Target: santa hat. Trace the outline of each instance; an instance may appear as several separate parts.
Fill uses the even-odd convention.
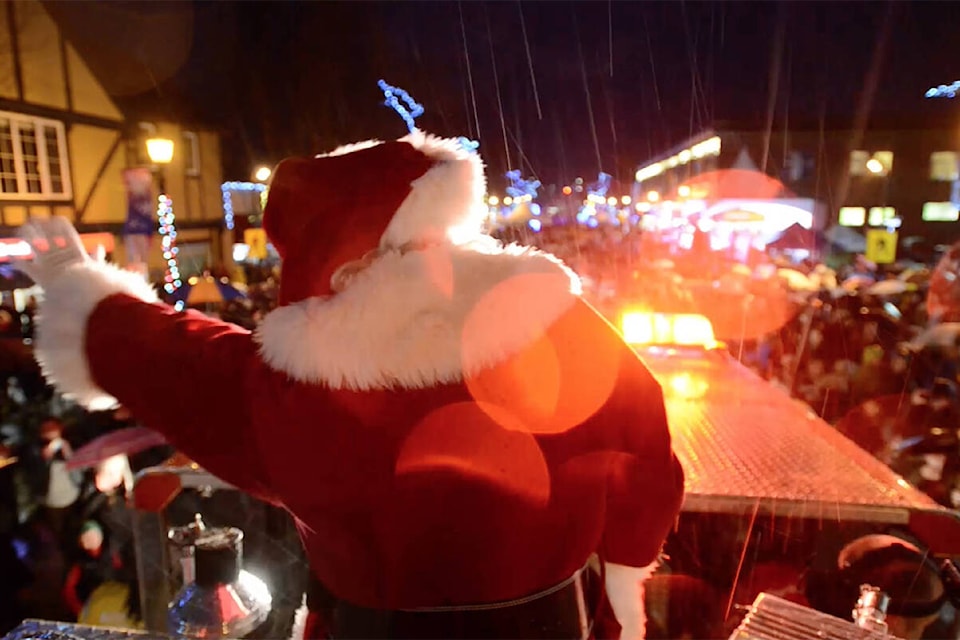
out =
[[[333,293],[332,278],[342,266],[374,252],[402,251],[413,247],[464,240],[478,235],[485,215],[483,199],[485,184],[482,162],[476,154],[464,148],[458,140],[438,138],[416,130],[402,139],[387,142],[371,141],[349,145],[313,158],[293,158],[282,161],[274,173],[263,218],[263,227],[283,261],[279,303],[283,305]]]

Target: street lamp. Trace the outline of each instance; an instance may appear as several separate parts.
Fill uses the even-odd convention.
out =
[[[255,180],[259,182],[266,182],[271,177],[272,171],[269,167],[265,166],[259,166],[255,171],[254,176]]]
[[[149,158],[153,164],[158,166],[158,175],[160,192],[165,193],[164,175],[163,168],[166,165],[171,163],[174,151],[174,143],[171,139],[157,138],[151,138],[146,141],[147,151]]]
[[[172,161],[174,152],[174,143],[171,139],[153,138],[146,141],[148,155],[152,163],[158,167],[158,186],[159,190],[157,214],[163,259],[166,263],[164,282],[164,290],[170,295],[182,285],[177,258],[176,236],[175,219],[172,206],[172,201],[166,193],[164,167]]]

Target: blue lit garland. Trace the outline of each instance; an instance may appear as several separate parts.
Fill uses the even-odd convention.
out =
[[[939,86],[928,89],[925,94],[925,98],[955,98],[960,91],[960,81],[955,81],[949,85],[940,84]]]
[[[520,170],[513,170],[506,173],[505,177],[512,183],[506,188],[506,192],[513,198],[518,198],[530,195],[530,199],[536,199],[541,182],[535,179],[525,180],[521,178]]]
[[[588,186],[586,193],[601,196],[606,196],[612,181],[612,176],[600,171],[597,181]]]
[[[394,110],[406,123],[409,132],[416,130],[415,119],[424,114],[424,106],[416,101],[405,90],[390,85],[381,79],[377,82],[385,97],[384,105]],[[476,152],[479,146],[479,142],[460,135],[458,142],[467,152]]]
[[[415,131],[415,119],[424,113],[424,107],[418,103],[404,90],[390,85],[382,79],[378,81],[378,85],[383,92],[385,97],[384,104],[397,112],[407,125],[409,132]],[[401,98],[406,105],[400,103]]]
[[[182,286],[182,282],[177,259],[179,250],[176,246],[177,232],[175,226],[175,217],[173,212],[171,199],[165,194],[160,194],[158,198],[158,207],[157,214],[160,234],[162,239],[161,244],[162,254],[167,265],[166,269],[164,289],[167,293],[171,294]]]
[[[232,191],[246,192],[255,191],[262,195],[267,189],[267,185],[262,183],[240,182],[226,182],[221,185],[225,225],[228,230],[234,229],[234,211],[232,205]]]
[[[476,152],[479,147],[479,141],[473,140],[463,136],[458,137],[459,142],[464,149],[469,152]]]

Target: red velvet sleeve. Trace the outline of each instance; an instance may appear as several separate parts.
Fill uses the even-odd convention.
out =
[[[191,311],[180,313],[165,305],[147,303],[125,294],[116,294],[103,299],[89,316],[86,333],[85,352],[93,381],[127,408],[143,424],[164,434],[171,444],[219,478],[258,497],[272,501],[252,437],[250,414],[246,401],[260,364],[256,345],[249,331]]]
[[[626,374],[628,391],[622,395],[624,423],[620,425],[624,450],[611,467],[608,479],[607,511],[602,552],[605,561],[635,567],[644,567],[655,561],[667,536],[675,525],[684,497],[684,471],[673,451],[662,392],[656,380],[643,363],[631,353],[620,370]]]

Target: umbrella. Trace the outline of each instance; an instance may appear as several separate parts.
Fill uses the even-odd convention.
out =
[[[188,306],[221,303],[245,297],[244,293],[235,285],[230,283],[227,278],[216,279],[209,275],[199,277],[191,277],[186,284],[178,289],[173,296],[174,301],[181,301]]]
[[[900,279],[887,279],[871,285],[866,289],[866,293],[875,296],[885,296],[902,294],[907,291],[917,289],[916,285]]]
[[[130,427],[117,430],[98,437],[76,450],[67,463],[67,470],[81,469],[95,466],[116,455],[133,455],[156,446],[161,446],[167,444],[166,439],[159,433],[143,427]]]
[[[857,274],[845,279],[841,285],[844,290],[852,291],[860,289],[862,287],[868,287],[874,285],[875,281],[871,276],[861,274]]]
[[[27,289],[36,286],[32,279],[20,270],[8,265],[0,265],[0,291],[12,291],[20,289]]]
[[[948,348],[960,346],[960,322],[947,322],[933,326],[911,340],[907,345],[912,351],[918,351],[926,347]]]
[[[832,244],[849,253],[862,253],[866,251],[866,238],[860,233],[849,227],[837,225],[827,230],[823,236]]]
[[[815,245],[815,236],[814,232],[797,223],[795,223],[789,227],[775,240],[767,244],[767,248],[784,249],[812,249]]]
[[[796,291],[815,291],[819,289],[819,283],[814,281],[804,273],[793,269],[781,268],[777,270],[777,276],[784,280],[789,288]]]

